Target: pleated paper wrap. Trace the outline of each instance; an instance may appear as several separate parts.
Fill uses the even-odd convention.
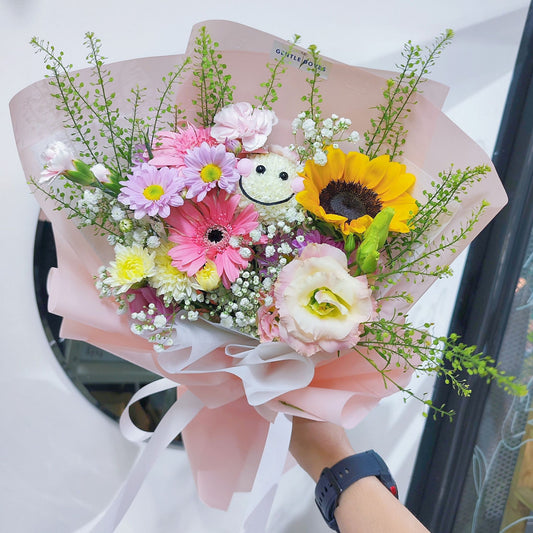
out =
[[[54,211],[53,203],[36,192],[37,199],[53,226],[59,265],[49,273],[49,311],[63,316],[61,336],[86,341],[162,376],[164,380],[139,393],[138,397],[179,384],[179,398],[159,426],[123,488],[104,516],[86,529],[93,531],[112,531],[129,505],[147,470],[160,452],[181,430],[201,499],[211,506],[226,509],[234,492],[251,490],[256,478],[246,530],[256,533],[264,528],[274,487],[286,464],[291,414],[353,427],[384,397],[396,392],[368,362],[351,352],[339,357],[321,353],[311,358],[301,356],[282,343],[259,344],[253,339],[205,322],[176,321],[174,350],[156,354],[148,342],[131,333],[127,316],[118,316],[113,302],[100,298],[92,280],[99,267],[112,259],[113,250],[104,238],[94,236],[91,229],[78,230],[64,212]],[[404,163],[418,177],[414,196],[422,201],[422,193],[441,170],[484,164],[492,165],[486,154],[439,110],[447,92],[441,85],[428,81],[405,125],[408,130]],[[204,24],[221,52],[236,89],[233,100],[254,102],[254,95],[261,93],[260,83],[268,78],[266,66],[281,39],[232,22],[212,21]],[[63,125],[63,115],[56,110],[47,79],[22,90],[11,102],[11,111],[18,150],[26,175],[37,177],[42,169],[41,154],[49,143],[59,140],[71,144]],[[353,128],[361,132],[369,127],[373,107],[381,101],[384,82],[392,73],[353,67],[327,59],[328,75],[321,83],[323,117],[332,113],[352,119]],[[430,237],[435,243],[462,225],[483,199],[490,203],[473,231],[451,251],[447,250],[438,259],[438,264],[449,264],[506,203],[506,195],[495,171],[473,186],[464,200]],[[161,78],[184,59],[185,55],[138,59],[110,64],[118,108],[127,113],[131,87],[146,87],[145,107],[154,104]],[[279,120],[268,140],[270,144],[289,145],[293,140],[290,123],[301,109],[301,96],[307,93],[306,71],[288,63],[274,108]],[[188,110],[187,117],[196,116],[191,101],[195,96],[189,71],[175,91],[178,104]],[[401,280],[392,290],[409,292],[416,301],[429,286],[429,281],[412,285]],[[126,411],[121,424],[127,438],[143,441],[149,435],[131,426]],[[390,364],[392,378],[404,387],[409,381],[411,372]],[[194,28],[187,53],[191,53],[198,27]],[[384,364],[378,355],[368,353],[378,366]],[[89,69],[80,71],[81,79],[89,81]]]

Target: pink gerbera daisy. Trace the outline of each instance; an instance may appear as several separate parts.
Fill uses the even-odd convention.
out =
[[[253,205],[248,205],[243,211],[235,213],[240,199],[240,195],[227,195],[221,192],[210,191],[201,203],[186,201],[183,206],[172,210],[167,220],[171,227],[169,239],[177,245],[168,252],[172,259],[172,265],[189,276],[193,276],[210,260],[215,263],[218,274],[227,288],[238,278],[240,271],[246,267],[251,258],[242,257],[252,254],[241,254],[240,250],[245,249],[250,240],[249,233],[258,227],[258,215]],[[240,243],[235,247],[235,240],[235,236]]]
[[[184,158],[184,166],[182,173],[185,179],[185,185],[188,187],[187,198],[196,198],[197,201],[202,201],[209,190],[213,189],[217,186],[221,189],[231,193],[235,191],[240,175],[237,169],[237,159],[233,153],[228,153],[224,145],[210,146],[206,143],[202,143],[200,147],[192,148]]]
[[[218,144],[216,140],[211,137],[209,128],[198,128],[192,125],[188,125],[187,128],[180,129],[176,132],[166,131],[162,131],[157,134],[157,139],[155,144],[152,148],[153,157],[150,161],[151,164],[157,167],[165,166],[169,167],[180,168],[183,166],[185,156],[190,149],[200,146],[204,142],[211,146]]]
[[[133,173],[127,181],[121,181],[122,188],[118,198],[120,202],[131,207],[134,211],[134,217],[139,219],[146,215],[153,217],[157,215],[165,219],[170,213],[170,208],[182,205],[184,201],[180,193],[184,187],[184,181],[176,169],[164,168],[158,169],[148,164],[142,164],[133,168]]]

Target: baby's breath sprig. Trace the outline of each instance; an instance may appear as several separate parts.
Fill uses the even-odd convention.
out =
[[[111,216],[111,205],[110,200],[104,201],[104,193],[99,189],[87,189],[74,182],[64,179],[62,188],[45,188],[39,184],[40,183],[31,176],[27,182],[34,187],[57,204],[54,210],[60,211],[66,209],[68,213],[67,217],[70,219],[77,219],[79,228],[90,226],[94,226],[94,230],[96,235],[106,236],[110,235],[118,239],[122,238],[118,225]]]
[[[199,89],[198,99],[193,100],[193,104],[201,109],[196,113],[203,127],[212,126],[214,117],[220,109],[232,102],[234,86],[230,85],[231,75],[225,73],[226,66],[222,61],[222,55],[216,50],[220,44],[213,42],[204,25],[195,40],[196,46],[194,50],[193,86]]]
[[[326,149],[329,145],[337,149],[340,142],[358,143],[360,134],[356,131],[347,132],[352,124],[350,119],[333,114],[329,117],[322,119],[322,113],[320,105],[323,99],[318,87],[323,66],[318,49],[315,45],[310,45],[308,49],[310,56],[307,69],[313,74],[306,79],[309,86],[309,93],[301,97],[301,101],[308,103],[308,108],[300,113],[292,122],[292,132],[295,137],[295,142],[290,148],[296,151],[301,161],[312,160],[318,165],[325,165],[327,161]],[[299,145],[296,137],[300,129],[303,134],[303,142]]]
[[[469,346],[459,341],[459,336],[455,334],[448,336],[435,336],[428,331],[433,325],[429,323],[424,324],[423,328],[418,328],[407,322],[403,324],[399,323],[400,315],[394,320],[381,319],[364,324],[360,340],[354,351],[363,357],[381,373],[386,384],[392,385],[405,393],[422,401],[434,412],[434,417],[438,414],[452,418],[454,412],[445,410],[444,406],[437,407],[429,400],[418,397],[412,390],[403,387],[390,375],[393,369],[403,366],[412,369],[419,374],[437,374],[460,395],[469,396],[471,392],[470,386],[465,376],[478,376],[488,382],[493,381],[507,392],[517,395],[525,395],[525,385],[516,382],[516,377],[508,375],[498,367],[493,359],[480,353],[475,346]],[[382,366],[370,359],[360,348],[375,351],[386,363]]]
[[[270,72],[270,76],[268,80],[260,84],[261,87],[266,89],[265,94],[261,97],[255,95],[255,99],[259,101],[259,108],[272,110],[272,105],[278,100],[277,89],[281,88],[282,84],[279,80],[280,76],[286,72],[285,61],[288,54],[289,56],[302,36],[295,34],[293,40],[289,42],[287,53],[283,55],[273,63],[267,63],[266,66]]]
[[[406,143],[407,129],[402,125],[411,110],[411,106],[417,103],[412,99],[420,91],[419,87],[443,50],[451,41],[454,34],[452,30],[448,29],[435,39],[431,47],[426,47],[427,55],[422,57],[422,48],[409,41],[405,44],[402,53],[404,59],[403,63],[397,66],[399,73],[394,79],[389,79],[383,94],[386,103],[377,105],[378,117],[371,120],[371,129],[364,133],[366,147],[360,151],[372,158],[384,153],[389,155],[392,160],[403,153],[401,147]],[[383,145],[387,146],[385,152],[383,152]]]

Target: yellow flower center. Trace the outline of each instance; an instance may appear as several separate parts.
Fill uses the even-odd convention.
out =
[[[210,163],[202,168],[200,172],[201,179],[205,182],[212,182],[218,180],[222,174],[222,171],[219,166]]]
[[[346,315],[349,310],[348,304],[339,296],[334,293],[328,288],[323,287],[316,290],[311,295],[307,307],[312,313],[320,317],[337,318],[341,315]]]
[[[151,201],[155,201],[160,199],[160,198],[164,193],[164,189],[158,184],[154,184],[146,187],[143,192],[145,198]]]
[[[145,275],[145,265],[143,261],[142,257],[131,255],[121,260],[117,260],[116,264],[117,278],[130,281],[133,280],[138,280],[142,279]]]

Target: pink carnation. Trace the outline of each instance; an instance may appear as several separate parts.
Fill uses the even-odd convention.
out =
[[[215,125],[211,128],[211,136],[220,142],[237,139],[241,140],[244,150],[251,152],[263,147],[265,144],[273,126],[279,121],[273,111],[263,109],[253,108],[247,101],[234,104],[230,104],[217,113],[214,118]]]
[[[38,183],[43,183],[51,181],[58,176],[69,170],[75,170],[73,162],[74,157],[72,153],[66,145],[60,141],[56,141],[47,147],[42,156],[45,161],[45,168],[41,173],[41,177]]]
[[[313,244],[308,245],[299,257],[292,261],[282,269],[274,287],[275,304],[279,312],[279,337],[296,351],[308,356],[320,351],[331,353],[350,348],[358,343],[360,323],[370,320],[373,313],[373,303],[370,289],[364,276],[354,277],[348,272],[346,255],[340,250],[327,244]]]
[[[271,342],[279,339],[279,329],[278,322],[279,316],[276,307],[272,305],[270,306],[264,305],[258,309],[257,316],[257,324],[261,342]]]
[[[218,144],[212,137],[208,128],[198,128],[189,124],[187,128],[181,129],[176,132],[166,131],[162,131],[158,133],[156,142],[152,149],[153,157],[149,163],[157,167],[161,167],[165,166],[169,167],[180,168],[184,165],[184,157],[190,149],[201,146],[204,142],[211,146]]]

